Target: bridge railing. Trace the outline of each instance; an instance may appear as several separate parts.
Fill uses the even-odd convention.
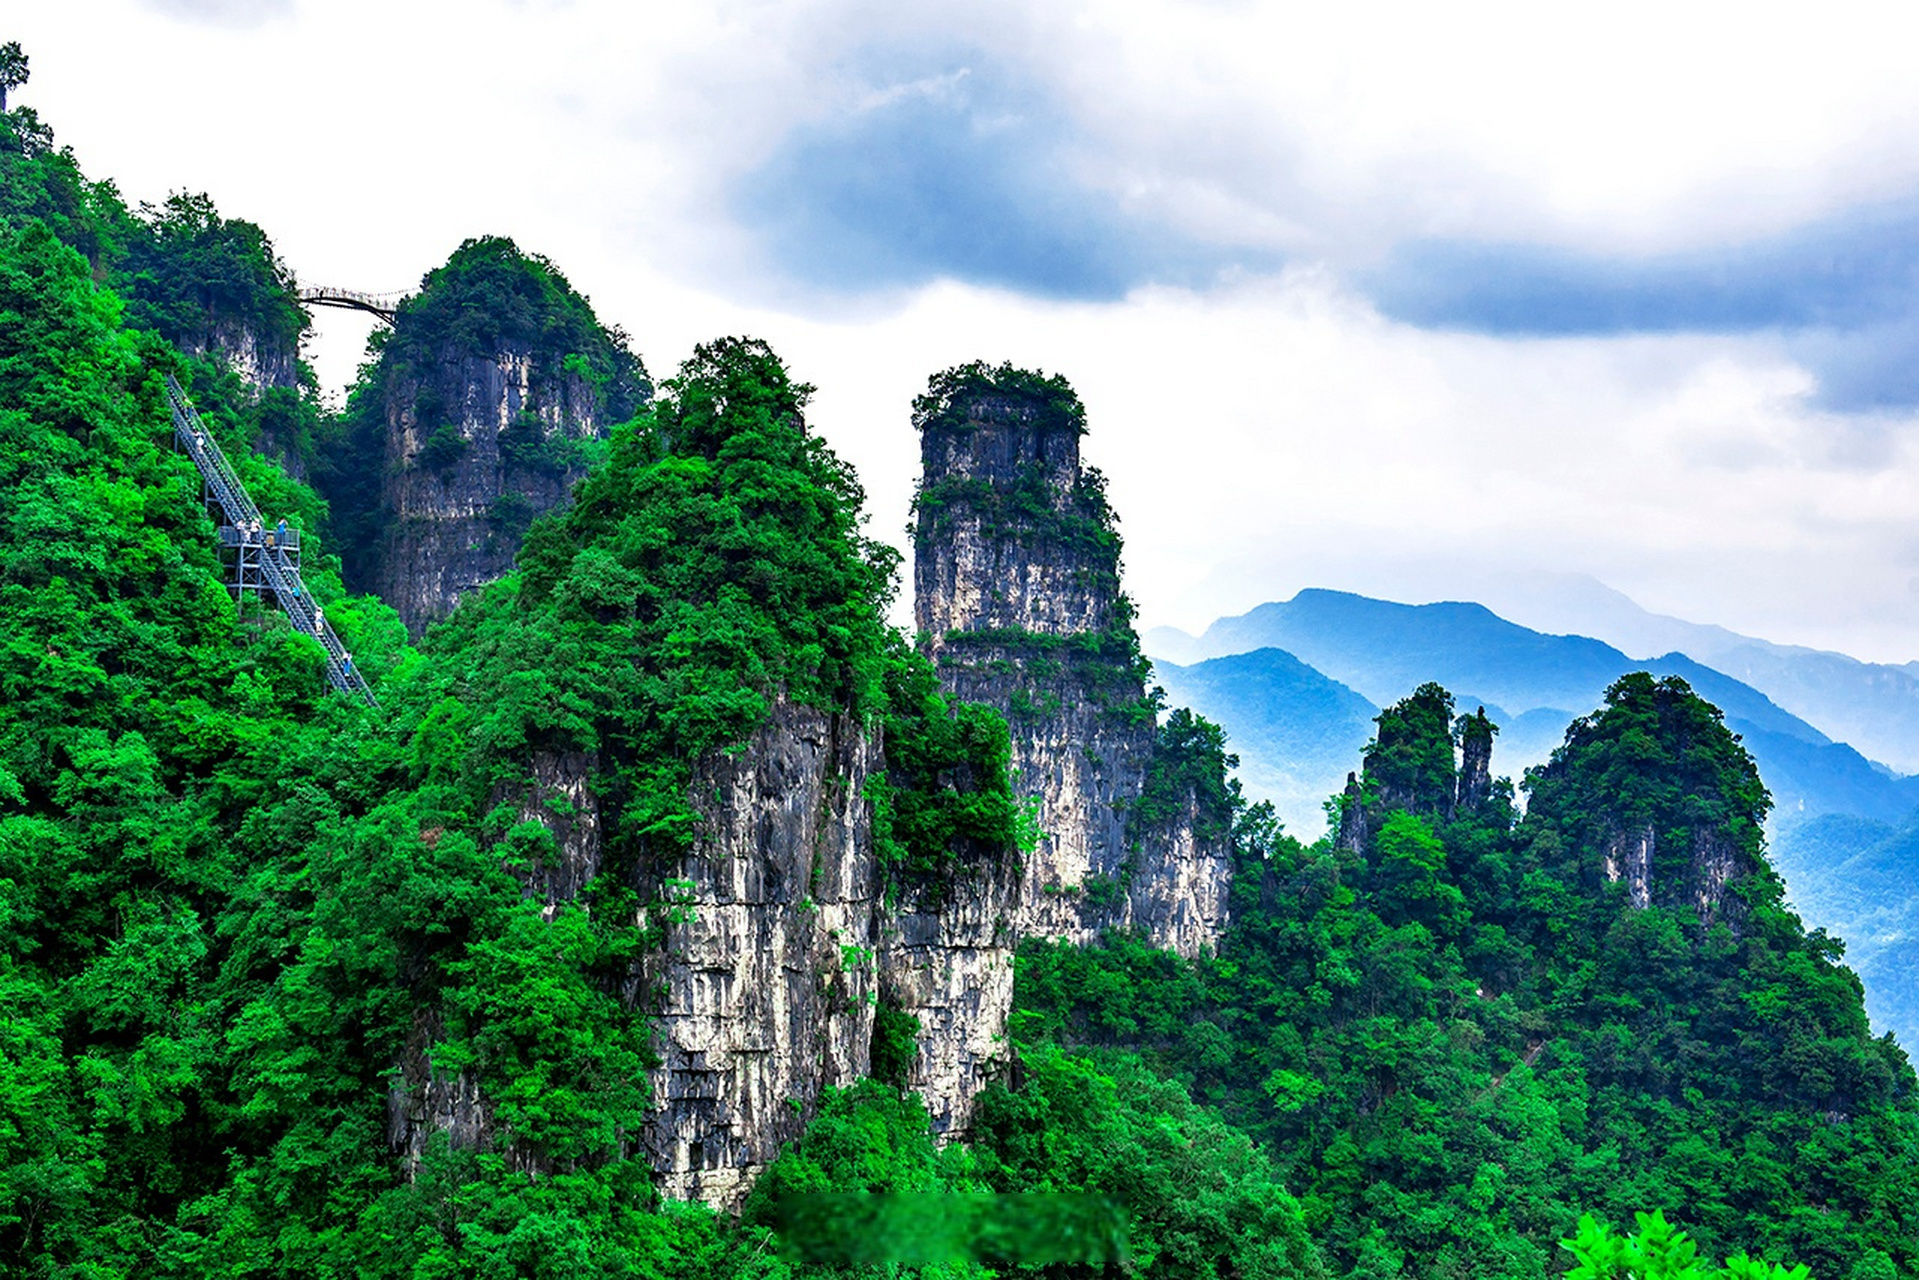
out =
[[[200,472],[208,492],[226,523],[236,529],[240,556],[255,551],[262,572],[277,601],[296,629],[317,639],[325,652],[329,680],[337,690],[361,697],[370,707],[378,704],[360,672],[352,666],[350,655],[307,589],[286,547],[265,544],[264,520],[228,459],[171,374],[165,381],[176,437]]]
[[[378,316],[390,323],[394,322],[398,306],[409,296],[405,292],[377,293],[326,286],[300,286],[296,293],[301,302],[313,305],[358,309]]]

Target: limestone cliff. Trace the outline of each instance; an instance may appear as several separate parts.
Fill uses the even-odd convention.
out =
[[[606,427],[587,379],[524,343],[502,342],[490,352],[476,354],[456,343],[443,344],[433,365],[388,383],[382,506],[388,524],[377,589],[417,636],[431,622],[449,614],[462,593],[491,582],[509,569],[529,520],[563,502],[586,467],[581,443],[603,437]]]
[[[939,375],[914,410],[922,436],[922,477],[916,504],[915,603],[917,627],[946,687],[959,697],[1001,708],[1011,727],[1016,788],[1039,799],[1040,846],[1025,859],[1021,886],[1009,913],[1012,935],[1090,941],[1105,927],[1136,928],[1155,943],[1191,956],[1216,941],[1225,918],[1230,859],[1224,826],[1189,793],[1141,806],[1165,761],[1159,758],[1155,710],[1119,576],[1120,543],[1099,473],[1080,464],[1085,412],[1065,380],[976,365]]]
[[[399,307],[392,330],[375,333],[376,358],[352,393],[347,414],[324,449],[314,477],[332,506],[350,584],[382,594],[416,636],[452,610],[462,594],[496,579],[511,567],[527,526],[537,516],[563,503],[597,456],[609,426],[630,416],[652,392],[643,368],[618,331],[601,327],[588,304],[545,259],[523,253],[508,239],[468,240]]]
[[[657,943],[630,972],[623,994],[654,1026],[653,1111],[638,1141],[666,1195],[737,1207],[759,1171],[816,1116],[821,1091],[872,1073],[878,1010],[917,1030],[901,1082],[924,1098],[937,1135],[964,1135],[976,1095],[1011,1063],[1006,1034],[1013,993],[1013,953],[1023,936],[1090,940],[1103,926],[1128,926],[1189,956],[1215,941],[1225,919],[1229,836],[1157,723],[1118,579],[1118,545],[1097,476],[1079,467],[1077,428],[1062,432],[1029,397],[983,395],[955,400],[958,424],[927,429],[918,609],[946,625],[932,645],[946,689],[1009,712],[1016,788],[1038,798],[1043,837],[1031,855],[985,840],[923,874],[881,860],[872,795],[906,785],[882,735],[887,720],[826,711],[780,695],[748,739],[699,759],[687,792],[699,818],[690,846],[620,873],[645,905],[635,925]],[[608,870],[605,849],[616,815],[599,800],[603,764],[586,752],[548,751],[536,757],[524,789],[497,797],[552,836],[550,850],[521,872],[528,897],[551,905],[573,900]],[[431,1059],[438,1024],[423,1013],[398,1065],[389,1102],[389,1141],[413,1161],[436,1132],[461,1145],[500,1139],[487,1100],[466,1073],[436,1070]],[[599,499],[590,487],[569,519],[587,520]],[[974,795],[977,782],[948,776],[934,784]]]
[[[257,393],[272,389],[295,390],[299,386],[298,345],[241,318],[229,318],[215,315],[205,327],[179,338],[176,344],[188,355],[209,357],[225,365]]]
[[[253,444],[256,451],[278,463],[290,478],[304,482],[310,479],[304,425],[316,411],[314,401],[300,402],[300,369],[297,344],[246,321],[220,319],[201,334],[181,341],[181,349],[191,355],[205,356],[230,369],[262,403],[271,395],[279,396],[278,405],[261,403],[261,429]]]
[[[867,1073],[876,995],[876,876],[864,782],[877,765],[878,743],[850,719],[782,702],[741,753],[711,760],[695,784],[695,795],[711,796],[707,824],[691,853],[646,886],[665,940],[638,981],[658,996],[660,1070],[656,1074],[657,1109],[644,1137],[667,1196],[735,1205],[759,1169],[802,1132],[824,1087],[848,1085]]]
[[[1455,812],[1468,813],[1481,809],[1490,797],[1492,789],[1491,757],[1494,737],[1498,730],[1481,705],[1473,715],[1460,717],[1455,729],[1455,736],[1461,749],[1456,788]]]
[[[748,742],[704,761],[692,785],[705,821],[685,855],[633,875],[644,908],[635,926],[660,940],[627,982],[626,999],[653,1015],[655,1111],[639,1141],[649,1153],[664,1194],[735,1208],[759,1170],[802,1131],[827,1086],[850,1084],[868,1072],[877,983],[878,881],[864,781],[877,766],[879,742],[855,720],[780,700]],[[550,904],[572,901],[602,868],[602,812],[592,784],[596,762],[578,753],[538,756],[530,784],[514,801],[520,820],[540,823],[554,838],[551,858],[525,870],[527,891]],[[491,1109],[468,1073],[436,1070],[430,1048],[442,1031],[433,1013],[417,1016],[389,1093],[389,1142],[411,1166],[437,1131],[459,1146],[480,1145],[496,1135]],[[508,1143],[509,1162],[525,1158]]]
[[[126,302],[129,323],[158,332],[183,353],[227,368],[258,400],[271,393],[297,393],[300,388],[300,351],[311,324],[292,274],[262,229],[251,222],[223,217],[207,195],[180,192],[158,205],[143,205],[125,228],[120,258],[105,269],[107,280]],[[265,413],[255,448],[278,462],[296,479],[307,479],[306,453],[297,419],[310,415],[310,405],[304,412]]]

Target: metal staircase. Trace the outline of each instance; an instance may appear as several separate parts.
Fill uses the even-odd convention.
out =
[[[299,568],[299,535],[282,521],[269,528],[211,432],[207,431],[177,381],[169,374],[165,381],[177,440],[202,475],[207,502],[218,510],[223,522],[219,530],[220,546],[236,551],[234,591],[238,600],[250,590],[259,595],[269,591],[296,629],[315,638],[325,651],[328,679],[338,691],[360,698],[369,706],[377,706],[376,699],[301,579]]]

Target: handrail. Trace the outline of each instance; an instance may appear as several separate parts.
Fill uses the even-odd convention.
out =
[[[277,602],[296,629],[316,639],[324,650],[329,680],[338,691],[359,696],[369,707],[379,705],[360,672],[351,666],[350,655],[307,590],[299,572],[285,548],[264,542],[264,521],[226,455],[204,425],[175,378],[168,373],[165,382],[176,437],[195,464],[224,520],[239,531],[241,556],[253,549]]]
[[[305,304],[353,309],[369,312],[391,324],[395,323],[398,306],[408,296],[405,292],[377,293],[327,286],[304,286],[297,289],[298,300]]]

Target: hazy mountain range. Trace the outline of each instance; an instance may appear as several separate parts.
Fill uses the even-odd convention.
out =
[[[1559,744],[1569,721],[1598,707],[1607,686],[1630,670],[1679,675],[1720,708],[1758,760],[1781,819],[1844,812],[1896,824],[1919,805],[1919,779],[1901,776],[1770,697],[1771,692],[1681,651],[1643,659],[1595,638],[1543,633],[1503,619],[1480,604],[1453,602],[1411,606],[1317,588],[1215,623],[1198,639],[1164,628],[1148,633],[1144,641],[1172,701],[1188,704],[1224,725],[1243,760],[1243,780],[1253,794],[1273,800],[1296,831],[1313,835],[1320,804],[1354,766],[1378,708],[1403,697],[1423,681],[1436,680],[1454,693],[1462,712],[1482,704],[1502,731],[1495,747],[1495,770],[1518,778]],[[1853,722],[1861,721],[1871,686],[1897,677],[1919,687],[1897,668],[1874,667],[1832,654],[1793,651],[1757,641],[1720,650],[1747,656],[1767,681],[1796,691],[1825,690],[1826,700],[1855,707]],[[1919,755],[1910,743],[1897,755]],[[1848,671],[1846,680],[1818,678]]]
[[[1189,705],[1226,728],[1249,796],[1272,800],[1290,831],[1309,840],[1324,830],[1323,803],[1356,767],[1379,709],[1432,679],[1452,690],[1462,713],[1482,704],[1501,731],[1494,750],[1494,773],[1519,780],[1559,744],[1570,721],[1599,707],[1606,687],[1630,670],[1681,676],[1721,710],[1752,753],[1775,802],[1770,843],[1806,921],[1848,940],[1851,961],[1868,982],[1868,1005],[1878,1026],[1896,1028],[1905,1044],[1919,1041],[1919,926],[1919,778],[1900,773],[1919,761],[1919,677],[1908,667],[1864,663],[1840,654],[1780,645],[1647,612],[1601,584],[1574,579],[1570,590],[1530,595],[1534,615],[1587,625],[1619,642],[1522,626],[1477,603],[1403,604],[1316,588],[1214,623],[1199,637],[1162,627],[1142,637],[1172,705]]]
[[[1760,690],[1777,705],[1858,749],[1864,755],[1903,773],[1919,773],[1919,661],[1899,665],[1866,663],[1845,654],[1774,643],[1716,626],[1695,623],[1647,611],[1626,595],[1586,575],[1527,572],[1480,579],[1475,590],[1459,597],[1476,600],[1507,620],[1544,633],[1596,638],[1638,659],[1678,652]],[[1163,656],[1180,663],[1233,651],[1225,649],[1180,654],[1168,647]],[[1177,633],[1168,633],[1168,643],[1177,644]]]

